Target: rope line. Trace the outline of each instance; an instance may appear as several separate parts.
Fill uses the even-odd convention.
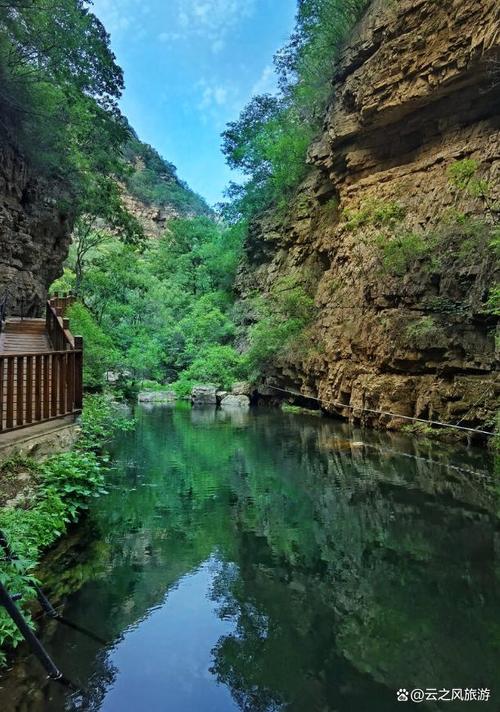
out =
[[[372,409],[361,406],[356,406],[335,401],[329,401],[278,387],[269,385],[269,388],[298,397],[316,401],[321,405],[323,404],[332,405],[338,408],[347,408],[353,410],[359,410],[370,413],[389,416],[417,422],[421,422],[430,425],[435,425],[441,427],[446,427],[459,430],[489,436],[493,436],[492,432],[443,422],[398,414],[380,410]]]

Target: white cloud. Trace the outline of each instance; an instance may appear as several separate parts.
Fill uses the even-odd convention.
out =
[[[117,35],[123,33],[132,26],[134,27],[134,34],[137,39],[139,33],[143,28],[141,21],[141,15],[147,14],[150,9],[148,5],[144,6],[141,0],[122,0],[119,4],[114,0],[95,0],[90,10],[95,13],[103,23],[107,31],[112,35]]]
[[[252,95],[266,94],[267,93],[272,94],[276,92],[277,87],[275,71],[272,65],[267,65],[263,70],[261,75],[252,87],[251,92]]]
[[[237,114],[241,108],[241,102],[240,93],[237,85],[230,83],[224,85],[213,80],[208,80],[203,78],[195,84],[195,88],[199,95],[197,106],[200,113],[200,117],[203,123],[211,122],[216,128],[219,131],[223,129],[227,121],[228,114]]]
[[[198,83],[198,87],[202,90],[199,105],[198,105],[200,109],[212,109],[226,105],[229,96],[229,92],[228,88],[220,85],[207,83],[204,79]]]
[[[208,39],[211,43],[212,52],[217,53],[224,47],[224,40],[228,33],[244,18],[251,16],[255,7],[255,0],[209,0],[177,0],[177,23],[184,33],[185,37],[196,36]]]

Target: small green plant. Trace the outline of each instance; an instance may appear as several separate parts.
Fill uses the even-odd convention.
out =
[[[388,240],[387,235],[380,235],[375,239],[381,251],[382,265],[385,272],[397,275],[402,276],[419,260],[428,256],[430,249],[430,244],[422,234],[413,232],[402,232]]]
[[[478,175],[480,166],[479,162],[473,159],[465,159],[455,162],[448,167],[448,178],[451,186],[461,193],[480,201],[492,220],[498,221],[498,216],[500,212],[500,207],[498,203],[494,198],[493,184]]]
[[[429,438],[434,438],[439,437],[439,431],[431,426],[425,423],[421,422],[412,422],[414,423],[403,425],[401,428],[401,432],[413,435],[421,436]]]
[[[438,332],[438,327],[433,317],[431,316],[424,316],[407,326],[405,332],[410,342],[417,343],[423,339],[427,338]]]
[[[479,166],[478,161],[471,159],[464,159],[455,162],[448,167],[448,178],[450,183],[461,190],[466,190],[469,186],[472,179],[474,178]]]
[[[95,451],[101,449],[113,436],[117,430],[125,431],[134,428],[134,420],[121,414],[119,405],[110,394],[95,394],[85,396],[83,412],[81,418],[81,433],[76,446],[79,451]]]
[[[361,227],[369,225],[377,227],[393,227],[402,221],[406,214],[406,210],[404,206],[394,201],[385,201],[374,199],[364,202],[359,209],[352,210],[348,209],[344,210],[343,215],[347,229],[353,231]]]

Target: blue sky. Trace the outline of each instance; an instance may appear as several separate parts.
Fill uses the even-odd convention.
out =
[[[273,91],[275,87],[272,59],[274,52],[283,45],[292,30],[297,0],[94,0],[93,9],[111,34],[111,44],[125,75],[126,88],[120,105],[141,139],[153,145],[166,159],[177,165],[179,176],[212,204],[218,201],[231,176],[220,150],[220,134],[227,122],[235,119],[252,94]]]

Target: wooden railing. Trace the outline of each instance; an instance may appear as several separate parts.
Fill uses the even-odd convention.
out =
[[[46,328],[49,339],[53,348],[61,351],[74,348],[74,340],[69,330],[69,319],[64,317],[69,302],[64,303],[64,298],[59,297],[55,297],[48,301],[46,307]],[[68,301],[73,298],[69,297]]]
[[[54,304],[54,300],[48,301],[46,311],[46,331],[53,350],[39,353],[10,353],[0,354],[0,433],[80,412],[82,407],[83,387],[82,373],[83,365],[83,341],[81,337],[71,335],[68,320],[63,316],[67,303],[61,303],[63,298],[57,297],[58,303]]]
[[[82,389],[81,374],[82,350],[57,351],[34,354],[0,355],[0,432],[28,426],[40,422],[79,412],[82,406]]]

